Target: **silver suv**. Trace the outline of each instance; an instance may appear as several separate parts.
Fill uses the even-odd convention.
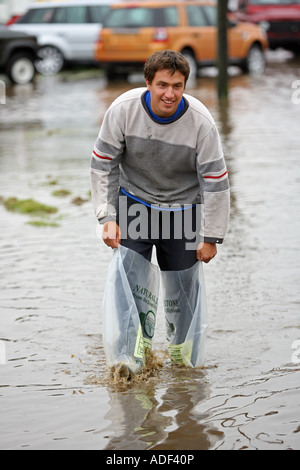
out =
[[[46,2],[45,3],[32,5],[24,15],[14,24],[9,27],[11,30],[24,32],[28,34],[32,34],[36,36],[38,40],[40,60],[36,62],[36,67],[39,72],[45,75],[50,75],[58,73],[64,67],[65,63],[93,63],[95,44],[99,36],[104,18],[108,12],[111,4],[116,2],[108,0],[71,0],[66,1]]]

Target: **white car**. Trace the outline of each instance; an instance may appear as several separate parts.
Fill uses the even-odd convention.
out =
[[[40,60],[36,62],[36,67],[39,72],[45,75],[50,75],[55,74],[62,70],[66,63],[94,63],[95,45],[102,27],[103,20],[109,10],[111,4],[116,2],[108,0],[69,0],[67,1],[61,1],[38,3],[33,4],[21,18],[15,23],[9,27],[9,29],[35,35],[38,41]]]

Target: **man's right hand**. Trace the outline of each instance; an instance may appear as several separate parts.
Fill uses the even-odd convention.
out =
[[[104,243],[108,246],[112,248],[117,248],[121,243],[121,232],[119,227],[117,223],[113,221],[108,221],[103,225],[103,229],[102,236]]]

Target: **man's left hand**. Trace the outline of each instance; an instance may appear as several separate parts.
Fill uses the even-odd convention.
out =
[[[204,242],[205,243],[200,243],[197,250],[197,259],[200,261],[207,263],[216,256],[217,252],[217,248],[216,244],[212,243]]]

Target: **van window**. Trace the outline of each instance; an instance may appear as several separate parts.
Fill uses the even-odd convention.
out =
[[[187,6],[187,10],[189,25],[192,26],[207,26],[207,20],[204,14],[202,7],[197,5],[193,5],[191,6]]]
[[[54,14],[54,10],[53,6],[48,8],[39,8],[28,10],[28,11],[24,16],[19,19],[17,23],[22,24],[33,24],[50,23],[52,22]]]
[[[54,23],[67,24],[81,24],[86,23],[88,22],[87,13],[87,7],[85,6],[73,6],[75,7],[70,7],[56,8],[56,12],[54,18]]]
[[[158,8],[153,8],[133,7],[131,8],[119,8],[111,10],[104,23],[104,27],[115,28],[131,28],[154,27],[177,26],[179,20],[178,15],[178,11],[176,7]]]
[[[217,26],[217,8],[216,8],[212,6],[203,6],[203,9],[207,18],[209,27],[210,26]]]
[[[153,11],[145,8],[133,8],[127,9],[120,8],[112,10],[108,16],[105,22],[105,26],[111,28],[125,27],[130,28],[145,26],[150,26],[153,22]]]
[[[174,27],[179,25],[179,15],[178,8],[176,7],[166,7],[168,8],[164,8],[165,23],[164,27],[165,26],[171,27],[174,26]]]
[[[107,5],[92,5],[94,6],[89,6],[90,20],[91,23],[97,23],[102,24],[106,16],[110,9],[111,8]]]

